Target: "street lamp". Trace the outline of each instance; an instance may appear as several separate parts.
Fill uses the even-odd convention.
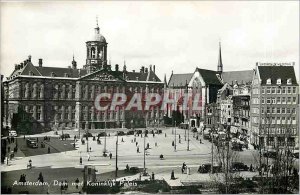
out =
[[[175,121],[175,125],[174,123],[175,131],[175,135],[174,146],[174,150],[176,153],[176,119]]]
[[[118,173],[117,174],[118,171],[118,132],[117,130],[117,134],[116,147],[116,165],[115,176],[117,179]]]
[[[146,166],[145,155],[146,157],[145,152],[145,146],[146,138],[147,124],[147,116],[146,114],[145,121],[145,128],[144,143],[144,148],[143,146],[144,151],[143,158],[144,156],[144,160],[143,167],[144,165],[143,170],[143,174],[144,176],[148,175],[146,171]]]
[[[106,146],[106,119],[105,117],[104,126],[105,131],[104,136],[104,144],[103,155],[105,156],[107,151]]]

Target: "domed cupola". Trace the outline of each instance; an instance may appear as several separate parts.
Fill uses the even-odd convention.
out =
[[[107,44],[106,40],[104,36],[100,34],[100,29],[98,25],[98,18],[97,20],[97,26],[96,26],[94,35],[91,40],[86,42],[87,52],[87,56],[85,68],[86,68],[88,73],[94,72],[94,71],[105,68],[107,65]]]

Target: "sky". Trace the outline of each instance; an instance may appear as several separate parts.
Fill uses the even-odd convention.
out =
[[[176,73],[193,73],[196,67],[217,70],[219,41],[221,40],[224,71],[247,70],[255,68],[255,62],[295,62],[295,68],[298,81],[299,78],[299,1],[293,1],[244,1],[240,2],[236,1],[172,1],[168,2],[154,1],[115,1],[111,2],[101,1],[46,1],[42,2],[1,2],[0,13],[0,72],[6,77],[10,75],[14,68],[14,64],[18,64],[31,55],[33,64],[38,66],[38,59],[42,57],[44,66],[61,67],[71,66],[73,52],[79,68],[85,64],[86,54],[86,47],[85,42],[91,40],[96,26],[96,16],[98,16],[100,32],[106,39],[108,43],[108,57],[111,61],[112,66],[118,64],[122,67],[125,59],[128,70],[139,70],[141,66],[155,65],[157,74],[162,81],[165,73],[168,79],[172,71]]]

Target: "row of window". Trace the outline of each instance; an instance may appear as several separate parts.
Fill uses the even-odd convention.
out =
[[[260,133],[263,134],[284,134],[295,135],[297,134],[297,130],[296,128],[292,128],[287,130],[286,128],[261,128]],[[283,139],[285,138],[280,138]]]
[[[296,94],[296,87],[265,87],[267,88],[262,88],[262,94]],[[253,89],[253,93],[255,94],[258,94],[258,89]],[[254,93],[255,92],[257,93]]]
[[[289,104],[294,103],[292,104],[297,104],[297,97],[276,97],[271,98],[263,98],[261,99],[261,103],[263,104],[267,103],[265,104]]]
[[[273,124],[285,124],[289,125],[292,124],[296,124],[296,117],[287,117],[283,116],[279,117],[279,116],[277,117],[273,116],[275,117],[271,117],[267,118],[263,117],[261,119],[261,124],[268,124],[266,125]],[[252,117],[252,122],[255,123],[259,123],[259,118],[257,117]]]
[[[296,112],[296,108],[284,108],[276,107],[278,108],[272,107],[273,108],[268,107],[265,109],[266,108],[261,108],[261,113],[264,114],[292,114],[290,113],[295,114]],[[256,108],[255,110],[257,110]]]
[[[280,79],[279,77],[276,81],[276,82],[277,85],[281,85],[282,81],[281,77]],[[287,84],[291,85],[292,83],[292,79],[290,78],[287,79]],[[266,84],[272,84],[271,81],[272,81],[271,78],[268,78],[266,82]]]

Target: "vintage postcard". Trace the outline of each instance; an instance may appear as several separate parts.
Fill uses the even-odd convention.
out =
[[[0,1],[0,18],[1,126],[1,194],[236,194],[280,194],[299,193],[299,1],[96,1],[50,1]]]

